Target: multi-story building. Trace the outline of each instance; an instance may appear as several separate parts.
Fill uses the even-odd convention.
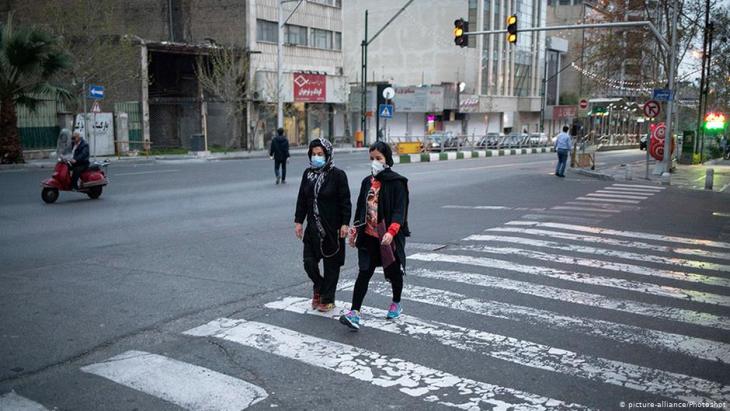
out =
[[[510,45],[504,35],[478,36],[469,38],[469,47],[463,48],[454,45],[452,32],[454,20],[461,17],[469,21],[469,31],[505,29],[507,16],[517,14],[519,27],[532,27],[544,25],[546,16],[545,2],[541,0],[422,0],[408,7],[400,17],[368,46],[368,82],[386,82],[395,86],[395,113],[386,130],[389,136],[421,135],[434,130],[444,130],[462,134],[483,135],[488,132],[539,131],[545,33],[519,33],[517,45]],[[352,83],[360,82],[361,44],[364,36],[364,14],[368,10],[368,33],[371,37],[398,9],[388,0],[349,0],[343,4],[344,23],[349,29],[343,37],[346,74]],[[375,118],[368,117],[368,141],[375,139]],[[359,117],[356,112],[352,122],[354,128],[359,128]],[[360,105],[350,104],[358,109]]]

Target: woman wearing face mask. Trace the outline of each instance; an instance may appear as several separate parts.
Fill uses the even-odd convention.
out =
[[[330,142],[325,139],[315,139],[310,143],[308,153],[311,166],[305,170],[301,182],[297,201],[295,219],[295,233],[297,238],[302,239],[304,244],[303,257],[304,268],[313,283],[312,308],[324,312],[332,311],[335,307],[335,292],[339,276],[340,268],[345,263],[345,240],[351,215],[351,206],[349,186],[345,172],[335,167],[333,160],[333,148]],[[319,263],[323,259],[323,277],[320,273]],[[305,216],[307,221],[306,231],[303,227]]]
[[[350,246],[358,248],[359,272],[354,289],[351,310],[340,318],[340,322],[355,330],[359,330],[361,321],[360,310],[369,282],[377,266],[382,266],[386,278],[392,285],[393,298],[388,310],[387,319],[395,319],[401,315],[400,301],[405,270],[405,238],[410,235],[407,219],[409,201],[408,180],[391,169],[393,165],[392,152],[390,146],[382,142],[376,142],[370,147],[371,175],[363,179],[357,202],[354,227],[350,233]]]

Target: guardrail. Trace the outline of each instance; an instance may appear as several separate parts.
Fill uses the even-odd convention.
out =
[[[493,135],[478,136],[476,135],[427,135],[425,136],[392,136],[388,138],[388,142],[392,147],[394,151],[400,153],[399,148],[408,146],[410,149],[417,143],[417,150],[409,152],[408,154],[432,152],[438,153],[452,151],[474,151],[492,149],[514,149],[547,147],[552,146],[552,141],[544,135],[540,136],[536,135]]]

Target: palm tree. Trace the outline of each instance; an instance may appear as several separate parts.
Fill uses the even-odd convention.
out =
[[[16,104],[25,106],[33,110],[44,97],[67,98],[70,94],[63,89],[53,86],[49,82],[53,77],[69,66],[70,57],[58,48],[56,40],[50,34],[33,27],[13,27],[11,14],[5,24],[0,23],[0,163],[23,163],[23,154],[17,126],[17,117]]]

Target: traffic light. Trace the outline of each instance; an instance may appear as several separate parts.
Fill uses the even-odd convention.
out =
[[[469,32],[469,23],[461,18],[454,21],[454,28],[453,32],[454,36],[454,43],[459,46],[463,48],[468,46],[468,36],[463,33]]]
[[[714,113],[710,112],[705,116],[705,120],[704,127],[706,131],[712,131],[721,130],[725,128],[725,123],[726,119],[724,115],[720,113]]]
[[[516,15],[510,15],[507,20],[507,41],[511,44],[515,44],[517,41],[517,24],[518,20]]]

